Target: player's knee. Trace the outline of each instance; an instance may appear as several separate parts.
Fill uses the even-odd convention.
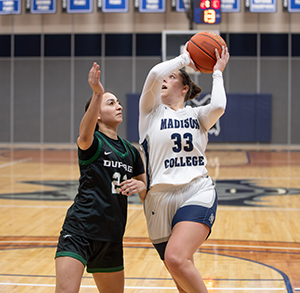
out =
[[[67,282],[65,283],[58,283],[56,284],[55,293],[72,293],[80,291],[78,287],[71,284],[67,284]]]
[[[165,255],[165,262],[169,270],[172,272],[180,270],[184,265],[184,260],[181,255],[180,255],[169,250],[166,250]]]

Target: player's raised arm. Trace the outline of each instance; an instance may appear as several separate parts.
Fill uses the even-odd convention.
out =
[[[77,141],[78,146],[83,150],[87,149],[91,146],[93,139],[94,130],[98,120],[99,112],[100,107],[104,90],[104,89],[100,81],[100,73],[99,66],[95,61],[92,67],[89,72],[88,81],[93,91],[93,95],[89,106],[81,121],[80,125],[79,136]]]

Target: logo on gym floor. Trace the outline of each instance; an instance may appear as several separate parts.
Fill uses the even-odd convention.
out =
[[[218,194],[218,205],[237,206],[246,206],[265,207],[272,206],[271,202],[268,197],[273,196],[277,196],[300,195],[300,189],[294,188],[259,186],[259,180],[220,180],[215,182],[215,186]],[[35,192],[5,193],[0,194],[0,199],[42,200],[52,200],[56,201],[59,200],[64,201],[73,200],[77,193],[78,185],[78,181],[23,181],[19,183],[39,186]],[[138,194],[135,194],[128,197],[128,202],[132,204],[141,204]],[[45,191],[40,191],[40,186],[45,186]]]

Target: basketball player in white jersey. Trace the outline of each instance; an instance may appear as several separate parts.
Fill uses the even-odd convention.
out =
[[[188,74],[181,68],[188,66],[196,68],[187,50],[187,44],[181,55],[171,60],[163,62],[153,67],[147,76],[141,96],[139,108],[140,113],[139,126],[140,144],[142,145],[148,178],[148,192],[145,200],[144,207],[149,236],[175,282],[179,292],[208,292],[200,274],[194,265],[193,255],[196,251],[208,237],[216,217],[217,201],[217,194],[213,183],[209,176],[206,168],[207,160],[205,154],[207,142],[207,132],[224,113],[226,105],[226,95],[224,87],[222,74],[229,59],[228,47],[223,47],[220,57],[216,49],[216,63],[214,67],[212,76],[213,80],[210,104],[194,108],[183,105],[188,99],[192,99],[202,91],[193,81]]]

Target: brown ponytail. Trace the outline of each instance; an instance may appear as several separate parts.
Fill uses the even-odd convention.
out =
[[[187,72],[183,69],[179,69],[180,73],[181,73],[182,81],[183,85],[188,85],[189,87],[189,89],[185,96],[185,98],[184,102],[188,101],[186,100],[191,100],[193,99],[200,94],[202,90],[201,89],[198,85],[194,83]]]

